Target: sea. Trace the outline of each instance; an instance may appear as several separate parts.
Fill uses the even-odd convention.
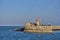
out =
[[[51,33],[35,33],[25,32],[19,31],[15,31],[13,30],[20,27],[24,27],[22,26],[0,26],[0,40],[60,40],[60,31],[55,31]]]

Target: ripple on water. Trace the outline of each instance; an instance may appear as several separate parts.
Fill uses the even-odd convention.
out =
[[[0,40],[60,40],[60,36],[59,38],[60,35],[60,31],[59,33],[31,33],[21,32],[9,31],[0,31]]]

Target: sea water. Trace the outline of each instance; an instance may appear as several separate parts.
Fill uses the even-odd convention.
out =
[[[17,28],[21,27],[23,26],[0,26],[0,40],[60,40],[60,32],[56,32],[48,33],[32,33],[26,32],[16,31],[12,31]]]

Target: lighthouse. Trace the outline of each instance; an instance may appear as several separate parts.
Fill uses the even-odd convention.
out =
[[[41,25],[40,24],[40,20],[37,16],[36,21],[37,26]]]

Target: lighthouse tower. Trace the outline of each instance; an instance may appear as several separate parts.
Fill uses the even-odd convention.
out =
[[[41,25],[40,24],[40,20],[37,16],[36,21],[37,26]]]

